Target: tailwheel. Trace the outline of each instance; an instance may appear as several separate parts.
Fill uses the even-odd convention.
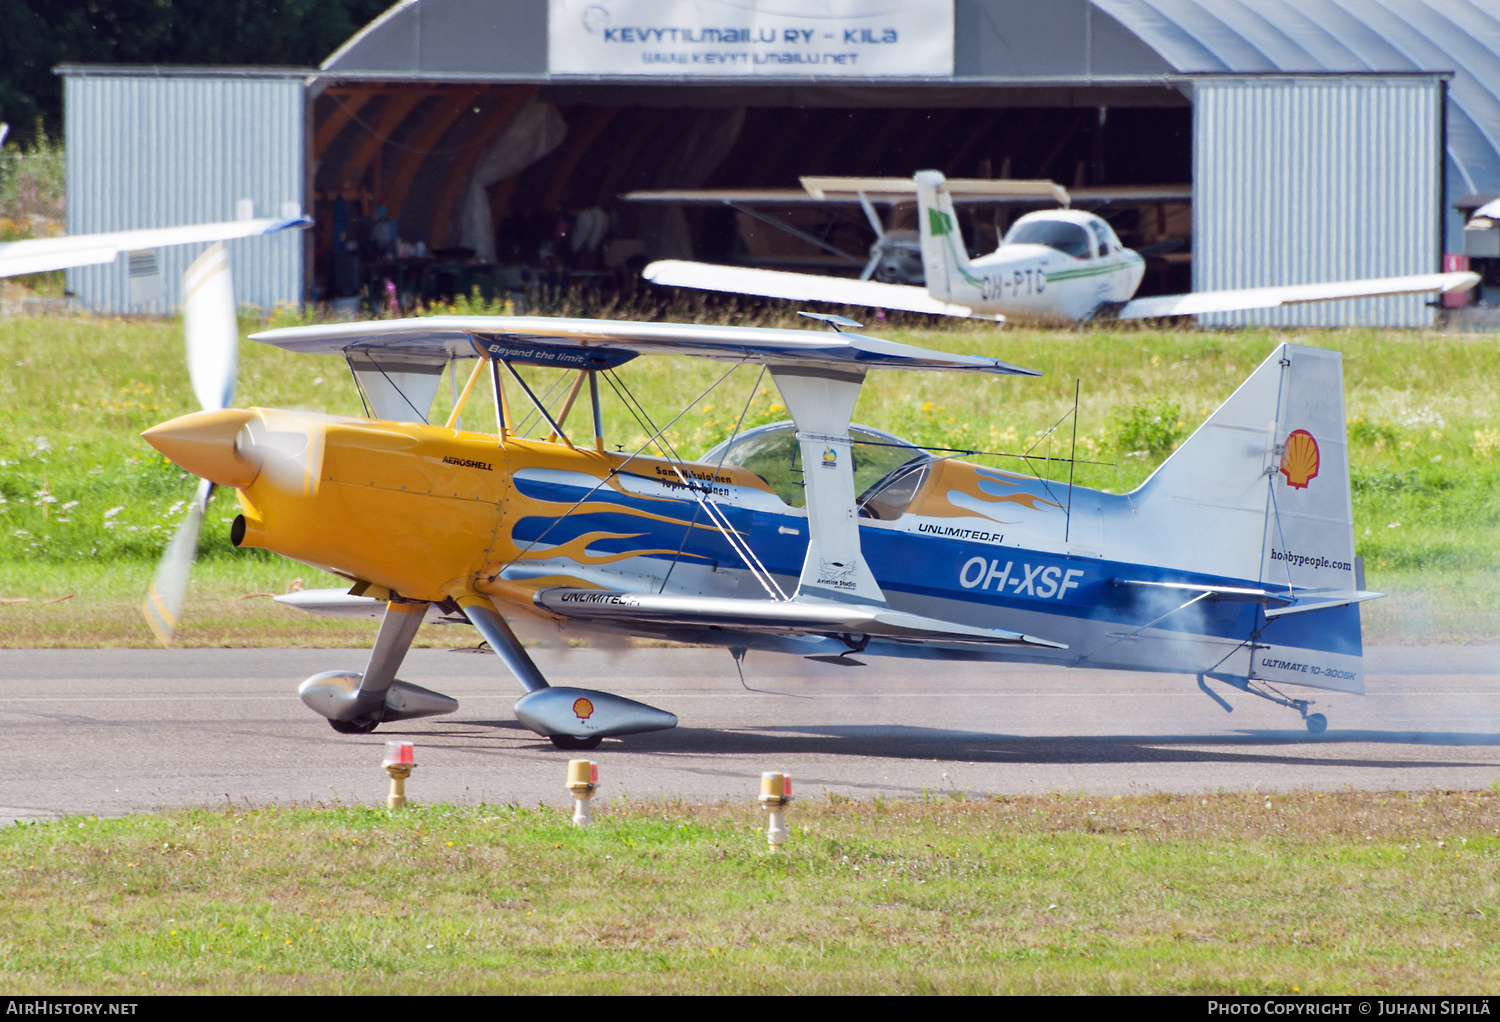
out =
[[[1307,716],[1305,722],[1308,731],[1313,734],[1320,734],[1327,730],[1328,722],[1326,716],[1320,713],[1314,713]]]
[[[557,749],[582,751],[596,749],[602,741],[602,737],[597,736],[583,738],[565,735],[549,735],[549,740]]]
[[[360,721],[342,721],[329,719],[328,723],[335,731],[341,734],[367,734],[373,732],[382,721],[373,718]]]

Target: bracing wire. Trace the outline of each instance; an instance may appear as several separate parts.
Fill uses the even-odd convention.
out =
[[[717,476],[728,456],[734,440],[737,436],[765,375],[766,370],[763,366],[752,387],[742,410],[729,437],[724,444],[724,451],[714,469],[714,475]],[[664,593],[665,587],[681,558],[687,542],[703,508],[699,505],[695,507],[693,516],[683,534],[682,539],[667,572],[664,576],[658,591]]]
[[[606,381],[637,418],[644,429],[653,430],[658,449],[672,466],[683,485],[694,498],[716,528],[744,562],[757,581],[772,599],[785,600],[789,598],[751,548],[743,540],[724,516],[705,496],[702,487],[691,480],[681,467],[687,462],[664,435],[670,424],[658,430],[644,407],[623,382],[611,370],[606,376]],[[682,416],[680,412],[672,421]]]
[[[498,579],[500,575],[542,542],[551,531],[636,458],[653,442],[654,437],[649,437],[618,465],[610,469],[606,476],[579,498],[561,515],[545,528],[541,534],[531,541],[513,557],[489,576],[491,582]],[[664,428],[669,428],[691,408],[706,397],[738,368],[738,362],[687,405]]]

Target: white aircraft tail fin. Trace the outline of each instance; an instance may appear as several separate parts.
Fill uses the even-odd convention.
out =
[[[961,281],[967,281],[977,286],[978,282],[971,272],[968,257],[956,217],[953,201],[947,190],[944,175],[938,171],[920,171],[915,176],[922,255],[928,294],[941,301],[953,301],[955,295],[962,293]]]
[[[1283,343],[1131,497],[1137,518],[1152,535],[1139,537],[1169,554],[1164,565],[1249,583],[1302,603],[1326,593],[1328,609],[1271,617],[1260,640],[1277,655],[1253,653],[1248,677],[1350,691],[1362,689],[1358,601],[1373,595],[1358,592],[1340,352]]]
[[[1283,343],[1139,489],[1134,505],[1148,504],[1174,539],[1163,548],[1177,550],[1182,561],[1222,576],[1263,583],[1268,588],[1353,589],[1353,533],[1340,352]]]

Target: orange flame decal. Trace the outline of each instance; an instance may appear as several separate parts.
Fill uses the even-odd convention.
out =
[[[1318,475],[1320,460],[1318,445],[1314,437],[1307,430],[1299,429],[1292,432],[1287,438],[1280,464],[1279,471],[1285,476],[1287,484],[1294,488],[1306,488],[1309,482]]]
[[[580,720],[586,720],[590,717],[594,710],[594,706],[590,700],[584,697],[579,697],[573,704],[573,711]]]

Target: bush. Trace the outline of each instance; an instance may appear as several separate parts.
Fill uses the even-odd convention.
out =
[[[1172,452],[1186,433],[1180,405],[1162,398],[1136,404],[1125,410],[1112,414],[1109,432],[1109,440],[1115,449],[1126,454],[1146,453],[1154,457],[1163,457]]]

